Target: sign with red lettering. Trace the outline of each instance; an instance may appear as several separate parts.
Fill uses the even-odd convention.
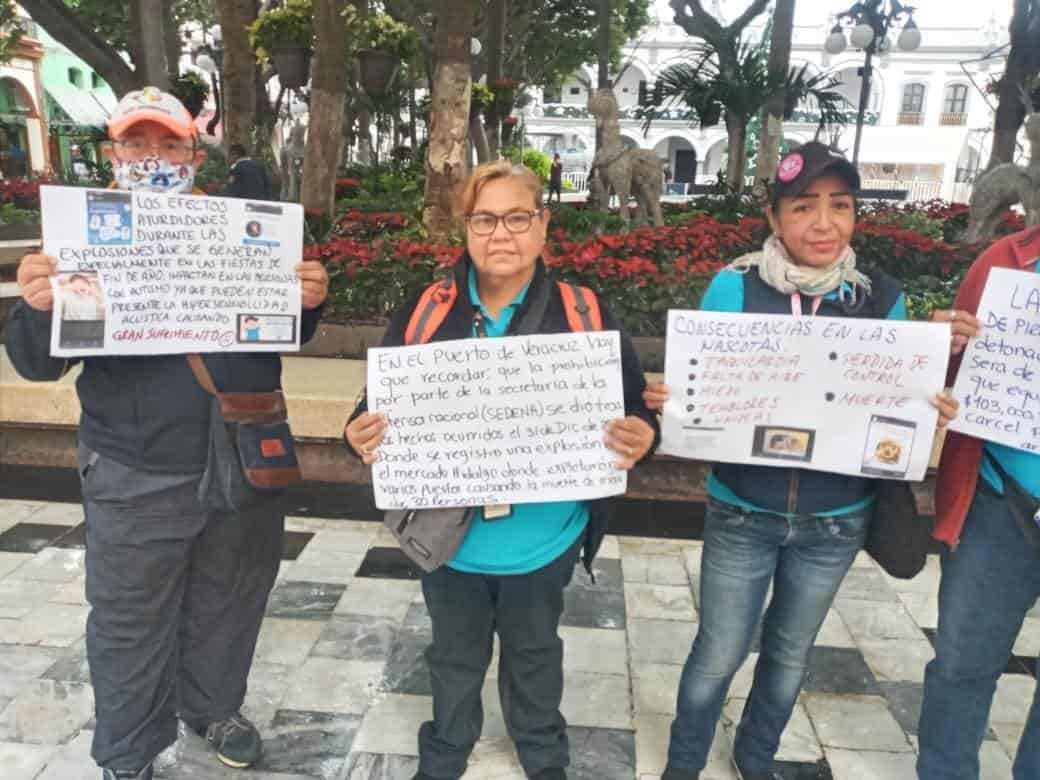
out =
[[[950,326],[887,320],[687,311],[669,311],[665,374],[672,394],[663,411],[662,453],[703,460],[817,470],[876,478],[921,480],[926,473],[938,416],[929,399],[943,388],[950,343]]]
[[[1040,453],[1040,273],[999,268],[990,269],[978,310],[978,317],[983,325],[982,334],[968,342],[954,388],[954,395],[961,404],[961,415],[950,425],[953,429],[972,436],[1034,453]]]
[[[303,215],[300,205],[203,196],[45,186],[40,188],[44,250],[57,260],[57,274],[51,278],[55,301],[50,351],[54,356],[135,355],[230,351],[298,351],[301,292],[295,268],[302,255]]]

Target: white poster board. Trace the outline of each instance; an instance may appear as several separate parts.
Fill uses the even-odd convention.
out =
[[[701,460],[811,469],[876,478],[921,480],[927,470],[938,414],[929,401],[944,385],[950,342],[950,326],[883,320],[683,311],[669,311],[665,375],[672,394],[663,412],[661,452]]]
[[[367,367],[368,410],[385,414],[390,425],[372,472],[377,508],[388,509],[476,506],[593,499],[625,493],[628,474],[614,467],[620,457],[604,445],[604,424],[625,416],[619,333],[611,331],[448,341],[406,347],[369,349]]]
[[[983,332],[967,344],[954,388],[954,395],[961,404],[961,414],[949,427],[965,434],[1032,452],[1040,452],[1040,273],[993,268],[989,272],[977,314],[983,326]]]
[[[228,351],[296,351],[300,346],[301,286],[294,269],[302,256],[303,214],[301,205],[203,196],[44,186],[41,190],[44,251],[58,260],[58,274],[51,279],[56,298],[50,350],[53,356],[140,355]]]

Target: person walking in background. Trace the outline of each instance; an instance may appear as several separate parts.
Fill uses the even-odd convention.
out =
[[[945,442],[935,485],[935,538],[943,543],[935,656],[926,668],[919,736],[919,780],[978,780],[980,773],[979,752],[988,729],[989,714],[999,679],[1007,666],[1028,612],[1040,597],[1040,455],[950,431]],[[957,339],[952,348],[948,385],[954,383],[968,338],[979,333],[981,324],[975,316],[991,268],[1040,272],[1040,229],[1035,228],[999,240],[974,262],[962,282],[952,310],[937,311],[932,319],[951,323]],[[1014,780],[1040,779],[1040,690],[1036,688],[1012,769]],[[1038,661],[1031,659],[1035,675]]]
[[[230,165],[228,181],[222,195],[229,197],[241,198],[255,200],[274,200],[274,194],[271,179],[267,168],[263,163],[252,158],[242,144],[234,143],[229,146],[228,153]]]
[[[731,681],[748,656],[756,626],[762,618],[761,652],[734,742],[734,763],[741,780],[775,780],[774,757],[802,686],[811,648],[842,581],[866,538],[877,480],[796,468],[714,463],[709,480],[700,589],[700,624],[681,678],[666,767],[661,780],[696,780],[705,765]],[[905,299],[897,282],[886,274],[860,271],[850,244],[855,226],[859,174],[848,161],[813,141],[781,160],[767,216],[773,232],[761,251],[740,258],[714,277],[701,303],[701,310],[883,319],[905,319]],[[646,390],[648,406],[659,410],[669,398],[668,386],[655,383]],[[943,394],[934,399],[943,426],[956,414],[956,403]],[[799,451],[804,445],[794,434],[769,442],[783,452]],[[762,617],[770,586],[773,594]]]
[[[284,509],[274,500],[237,513],[207,511],[200,502],[199,487],[209,451],[211,396],[199,385],[185,355],[85,357],[76,387],[81,408],[78,454],[86,527],[86,595],[91,606],[86,629],[86,648],[97,713],[91,753],[107,780],[152,780],[154,758],[178,738],[178,717],[209,742],[221,764],[237,768],[252,766],[261,755],[261,735],[240,711],[264,610],[278,571],[283,545]],[[150,87],[126,94],[109,119],[110,147],[106,149],[119,189],[147,192],[192,193],[195,171],[203,159],[193,118],[174,96]],[[59,380],[76,361],[50,357],[55,259],[42,254],[29,254],[19,264],[18,281],[22,295],[6,328],[6,348],[17,373],[33,382]],[[281,361],[275,353],[225,353],[205,359],[217,387],[225,391],[270,392],[280,387]],[[303,262],[296,268],[301,284],[303,342],[315,334],[329,277],[319,262]]]
[[[557,203],[561,203],[562,193],[562,182],[563,164],[559,154],[555,152],[550,170],[548,198],[548,203],[552,203],[552,196],[555,191],[557,198]]]
[[[480,693],[492,656],[493,636],[498,633],[501,650],[497,682],[507,725],[527,777],[539,780],[563,780],[570,757],[566,723],[559,709],[563,691],[563,644],[558,634],[565,590],[582,550],[589,568],[607,528],[608,500],[537,503],[478,509],[454,559],[423,577],[422,590],[433,625],[433,642],[426,653],[433,691],[433,717],[419,732],[419,771],[414,780],[459,780],[484,725]],[[466,224],[467,251],[454,267],[455,300],[431,340],[511,336],[522,323],[526,333],[560,333],[572,330],[561,287],[549,277],[541,257],[550,217],[542,202],[542,184],[530,169],[501,160],[477,167],[466,184],[456,206]],[[618,468],[629,469],[651,453],[657,439],[657,423],[641,397],[646,382],[631,340],[621,334],[621,357],[626,417],[612,421],[606,432],[606,444],[619,455]],[[385,417],[369,412],[363,400],[346,426],[345,439],[351,450],[368,465],[375,463],[386,429]],[[392,318],[383,346],[401,346],[423,292],[412,297]],[[591,319],[593,291],[570,287],[570,295],[580,292],[586,308],[575,308]],[[603,330],[621,330],[611,313],[601,309]],[[429,320],[425,305],[419,319]]]

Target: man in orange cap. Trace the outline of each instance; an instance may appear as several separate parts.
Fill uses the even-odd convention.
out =
[[[96,704],[96,729],[91,752],[107,780],[151,780],[153,758],[177,740],[178,717],[211,743],[220,762],[239,769],[253,765],[262,753],[259,732],[240,712],[263,614],[278,570],[283,545],[284,511],[275,500],[238,514],[206,511],[199,502],[198,488],[208,453],[211,399],[198,384],[184,355],[85,357],[77,388],[82,409],[78,451],[86,525],[86,591],[92,608],[87,623],[87,651]],[[191,193],[196,169],[204,158],[190,114],[176,98],[152,87],[126,94],[110,119],[111,146],[106,150],[119,189]],[[31,253],[20,262],[18,280],[22,294],[6,330],[6,348],[17,371],[26,379],[44,381],[59,379],[74,361],[50,357],[53,300],[50,283],[55,267],[53,257]],[[216,385],[225,391],[267,392],[280,388],[281,362],[274,353],[221,353],[206,360]],[[302,290],[302,341],[315,333],[329,280],[320,262],[302,262],[296,267]]]

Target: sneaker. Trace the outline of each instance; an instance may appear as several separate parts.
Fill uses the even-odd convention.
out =
[[[241,769],[250,767],[260,758],[262,750],[262,740],[256,727],[240,713],[236,713],[227,719],[210,723],[206,727],[198,729],[198,733],[216,748],[216,754],[219,761],[229,767]]]
[[[699,771],[678,769],[670,766],[666,766],[660,780],[698,780],[700,775]]]
[[[567,776],[563,767],[550,767],[540,771],[532,777],[532,780],[567,780]]]
[[[102,780],[153,780],[153,770],[152,765],[150,765],[140,770],[119,770],[103,769]]]

